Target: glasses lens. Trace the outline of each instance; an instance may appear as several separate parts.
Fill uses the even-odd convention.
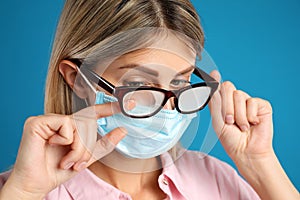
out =
[[[138,117],[151,115],[151,114],[160,109],[161,109],[163,100],[164,100],[164,93],[158,91],[148,90],[137,90],[135,91],[129,92],[124,95],[123,100],[123,105],[126,105],[126,101],[127,102],[133,99],[135,103],[135,107],[133,109],[129,109],[124,106],[124,110],[127,114]]]
[[[197,110],[204,106],[210,96],[211,88],[206,86],[202,86],[204,87],[199,87],[193,88],[183,91],[180,95],[178,99],[178,105],[179,109],[183,112],[192,112]]]

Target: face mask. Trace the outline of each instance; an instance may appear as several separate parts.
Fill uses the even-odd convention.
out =
[[[182,114],[175,110],[167,110],[163,109],[155,115],[147,118],[140,118],[138,119],[125,116],[121,113],[116,114],[112,116],[98,119],[97,121],[99,134],[103,136],[115,128],[119,127],[123,127],[127,129],[128,133],[116,146],[116,150],[127,157],[143,159],[155,157],[169,150],[178,142],[191,121],[196,115],[195,113],[191,114]],[[117,101],[117,99],[102,92],[96,92],[96,99],[95,104],[104,104],[104,103]],[[147,109],[141,106],[133,108],[136,109]]]

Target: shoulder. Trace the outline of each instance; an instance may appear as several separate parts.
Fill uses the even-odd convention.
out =
[[[189,179],[189,183],[193,178],[193,183],[201,187],[205,187],[209,189],[219,193],[221,199],[260,199],[255,192],[250,186],[237,172],[233,167],[226,163],[216,158],[200,152],[186,150],[182,155],[175,163],[176,167],[181,175],[182,176]]]

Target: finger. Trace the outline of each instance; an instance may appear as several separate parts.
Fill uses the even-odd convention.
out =
[[[236,90],[233,92],[234,102],[234,111],[235,121],[238,126],[240,129],[240,130],[244,132],[248,130],[250,126],[248,122],[247,115],[247,109],[246,102],[249,97],[249,95],[248,95],[242,91],[238,90]]]
[[[219,137],[219,135],[224,125],[224,120],[222,114],[222,101],[220,93],[220,90],[218,89],[211,98],[209,102],[210,113],[212,117],[212,122],[215,130]],[[216,80],[218,81],[221,80],[220,74],[217,72],[219,71],[213,70],[210,75]]]
[[[221,88],[222,106],[222,114],[227,124],[234,124],[235,120],[234,113],[234,108],[233,93],[236,89],[234,85],[231,82],[227,81],[223,83],[222,82]]]
[[[55,115],[43,115],[45,116],[34,117],[28,118],[24,126],[24,131],[27,132],[27,128],[31,132],[36,135],[38,135],[44,139],[46,141],[48,140],[49,143],[55,143],[65,145],[70,144],[73,140],[73,126],[72,121],[69,116]]]
[[[251,124],[256,125],[260,123],[259,115],[260,116],[267,114],[272,114],[272,108],[269,102],[265,100],[258,98],[251,98],[247,100],[247,116],[248,120]]]
[[[91,164],[105,156],[114,150],[115,146],[126,136],[127,132],[128,131],[124,128],[121,127],[114,129],[110,132],[104,136],[99,140],[97,142],[92,154],[92,156],[87,165],[91,165]]]
[[[69,169],[75,165],[78,161],[82,161],[84,160],[83,157],[84,154],[87,150],[87,148],[82,144],[80,139],[76,132],[74,135],[74,140],[71,146],[71,148],[69,152],[63,157],[60,163],[61,168],[64,169]],[[77,165],[78,167],[78,164]]]
[[[114,114],[122,112],[121,111],[121,110],[118,102],[110,102],[112,103],[98,104],[94,105],[94,108],[97,119],[114,115]]]
[[[210,100],[209,104],[210,112],[212,119],[212,123],[215,130],[218,136],[220,136],[222,130],[224,125],[224,119],[222,113],[222,101],[221,96],[219,91],[216,91],[215,93]]]
[[[119,102],[111,102],[111,103],[99,104],[97,104],[93,106],[87,107],[77,112],[72,115],[72,119],[74,120],[77,125],[78,123],[79,122],[84,122],[96,120],[100,118],[111,116],[115,114],[120,112]]]
[[[73,137],[75,129],[74,126],[73,121],[68,117],[69,118],[64,118],[64,120],[60,121],[63,123],[59,130],[58,129],[58,133],[50,137],[48,141],[50,143],[48,144],[66,145],[70,145],[73,141]]]
[[[213,70],[210,74],[210,76],[216,80],[216,81],[220,82],[221,78],[221,77],[220,73],[216,70]]]
[[[97,104],[93,106],[87,107],[73,114],[73,119],[81,121],[89,120],[93,120],[98,119],[104,117],[112,116],[113,115],[120,112],[121,111],[118,102],[111,102],[109,103],[101,104]]]
[[[81,171],[87,167],[88,167],[88,161],[90,160],[91,156],[92,156],[90,151],[86,150],[85,150],[83,154],[80,159],[81,160],[79,160],[74,164],[73,169],[77,171]]]
[[[270,115],[272,115],[272,106],[269,101],[263,99],[257,98],[258,105],[258,109],[257,116]]]

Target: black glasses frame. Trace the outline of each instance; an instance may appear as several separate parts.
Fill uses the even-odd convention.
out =
[[[171,97],[174,97],[174,101],[175,107],[177,111],[183,114],[188,114],[200,111],[206,106],[217,89],[219,84],[218,82],[205,72],[197,67],[195,67],[193,73],[200,78],[206,82],[198,83],[186,86],[177,90],[166,90],[161,88],[146,86],[135,87],[129,86],[115,86],[111,83],[93,71],[89,69],[85,68],[80,69],[83,74],[91,81],[95,83],[102,88],[108,92],[113,95],[118,99],[122,113],[127,116],[133,118],[145,118],[150,117],[158,113],[160,110],[167,102]],[[140,116],[132,115],[128,114],[124,109],[123,104],[123,97],[130,92],[137,91],[139,90],[147,90],[158,91],[164,94],[164,99],[161,105],[160,109],[158,109],[152,113],[147,115]],[[179,108],[178,103],[178,99],[181,93],[192,88],[196,88],[198,87],[207,87],[211,88],[209,96],[206,102],[199,108],[189,112],[183,111]],[[81,64],[82,64],[80,60],[74,59],[68,59],[74,63],[80,68]]]

